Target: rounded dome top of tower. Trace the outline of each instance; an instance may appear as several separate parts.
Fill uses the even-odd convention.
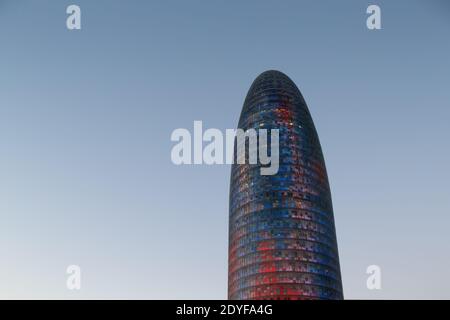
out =
[[[249,90],[249,94],[258,94],[262,91],[270,89],[272,90],[283,89],[281,90],[295,91],[299,93],[298,89],[294,82],[285,74],[280,71],[276,70],[269,70],[260,74],[254,81],[251,86]]]
[[[254,81],[250,90],[251,92],[252,88],[256,88],[260,86],[269,82],[276,86],[277,87],[282,86],[288,84],[295,87],[294,83],[287,75],[280,71],[276,70],[269,70],[262,72]]]
[[[267,70],[258,75],[258,76],[255,81],[259,79],[260,78],[269,78],[267,77],[274,78],[281,78],[288,79],[290,80],[288,76],[282,72],[278,70]]]
[[[285,95],[289,96],[302,103],[304,103],[304,100],[298,88],[295,84],[287,75],[280,71],[276,70],[268,70],[261,73],[253,82],[247,94],[245,101],[243,111],[247,110],[250,106],[249,105],[268,97],[274,95]]]

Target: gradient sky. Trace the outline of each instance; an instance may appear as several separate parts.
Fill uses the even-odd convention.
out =
[[[202,120],[205,128],[235,128],[245,96],[255,76],[268,69],[278,69],[289,75],[302,91],[315,121],[325,156],[332,191],[345,298],[450,298],[450,125],[450,4],[446,1],[360,1],[272,1],[250,0],[245,1],[29,0],[0,0],[0,298],[76,298],[226,299],[227,266],[229,166],[174,166],[170,159],[170,135],[175,128],[192,128],[194,120]],[[82,31],[68,31],[65,25],[67,5],[77,3],[82,9]],[[379,4],[382,11],[382,31],[369,31],[365,25],[367,5]],[[74,263],[82,268],[82,290],[74,292],[66,289],[66,267]],[[382,269],[382,290],[372,292],[366,288],[366,267],[375,263]]]

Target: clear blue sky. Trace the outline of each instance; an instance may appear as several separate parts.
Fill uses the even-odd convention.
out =
[[[450,40],[450,4],[445,1],[298,1],[232,1],[0,0],[0,298],[153,298],[226,299],[227,266],[229,166],[174,166],[170,159],[170,133],[177,128],[192,128],[193,120],[203,120],[204,127],[235,128],[247,90],[256,76],[266,69],[279,69],[291,77],[301,90],[312,112],[324,152],[332,189],[345,298],[450,298],[450,147]],[[80,292],[67,291],[65,268],[72,263],[82,266],[82,288]],[[367,291],[365,268],[374,263],[382,268],[382,291]],[[82,9],[82,31],[66,30],[66,7],[74,2]],[[382,30],[370,31],[365,27],[367,5],[379,4],[382,11]]]

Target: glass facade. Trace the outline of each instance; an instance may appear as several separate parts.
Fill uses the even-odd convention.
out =
[[[247,95],[240,118],[238,127],[242,129],[279,129],[279,172],[274,175],[260,175],[260,164],[233,164],[231,172],[229,212],[229,242],[228,295],[229,299],[343,299],[343,294],[331,196],[323,155],[317,133],[307,106],[298,88],[286,75],[278,71],[265,71],[254,81]]]

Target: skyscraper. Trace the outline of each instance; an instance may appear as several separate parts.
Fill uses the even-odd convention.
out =
[[[266,71],[257,77],[250,89],[245,100],[238,127],[245,130],[252,128],[279,129],[279,169],[276,175],[260,175],[260,164],[233,164],[231,172],[229,210],[229,244],[228,295],[229,299],[343,299],[343,293],[330,188],[320,143],[315,127],[307,106],[299,90],[289,77],[278,71]]]

